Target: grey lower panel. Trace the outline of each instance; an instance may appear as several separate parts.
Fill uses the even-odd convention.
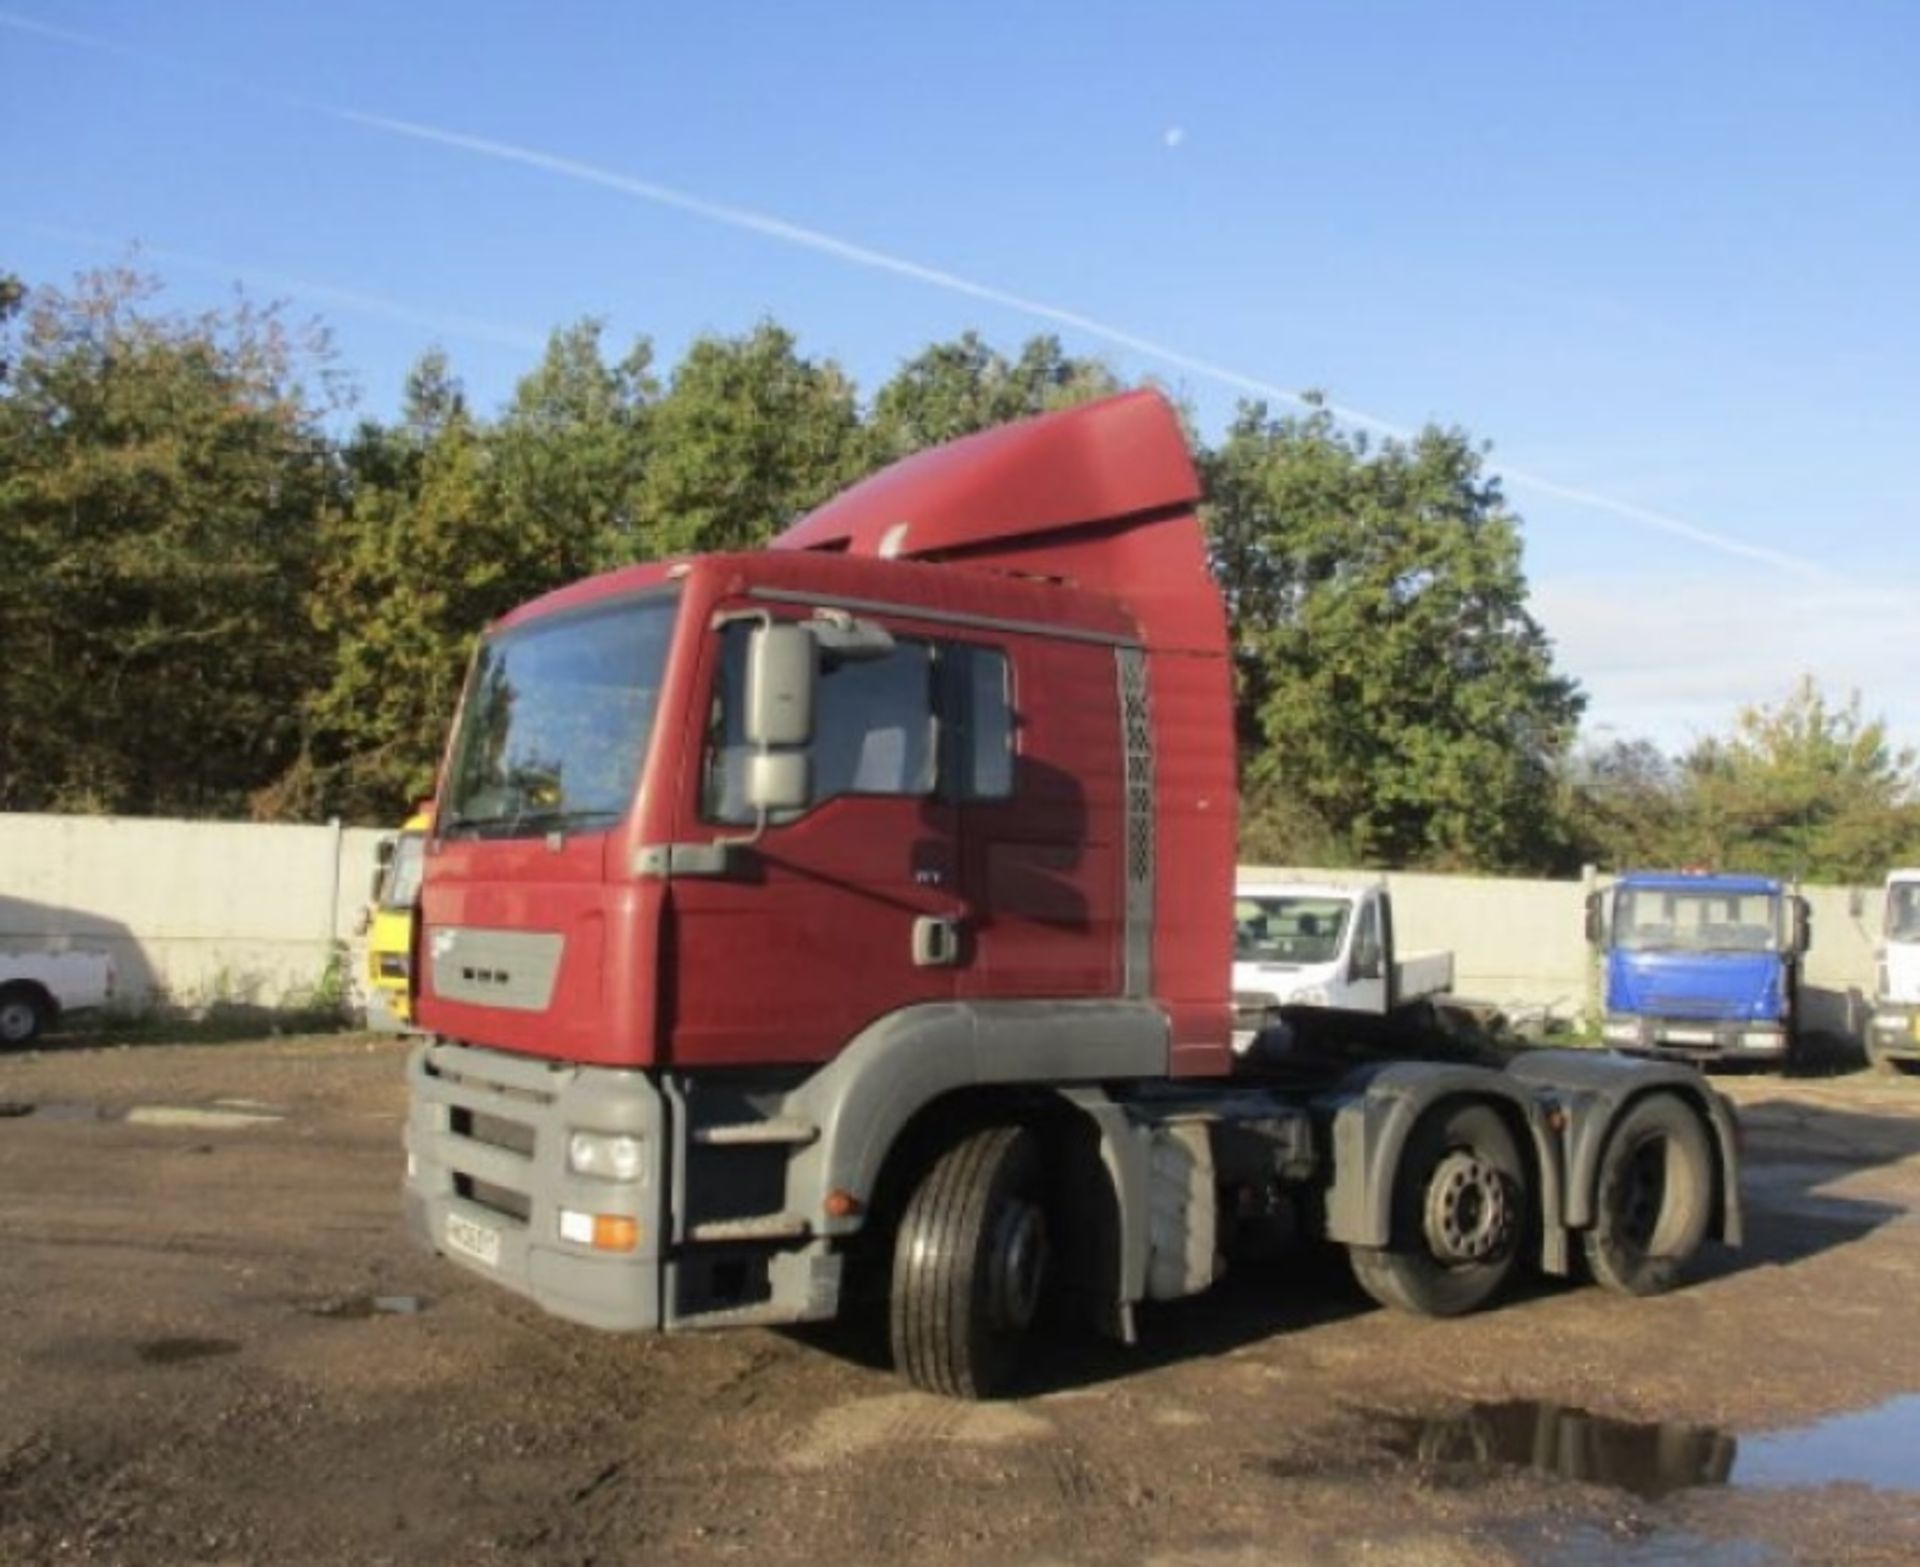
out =
[[[818,1129],[817,1139],[793,1157],[788,1174],[787,1211],[819,1218],[821,1234],[847,1234],[859,1229],[859,1218],[824,1218],[825,1195],[836,1189],[862,1195],[871,1194],[885,1160],[908,1121],[947,1092],[981,1086],[1089,1084],[1166,1076],[1171,1036],[1165,1015],[1149,1001],[1097,1000],[931,1004],[904,1009],[872,1024],[787,1099],[784,1115]]]
[[[641,1073],[556,1065],[508,1054],[440,1042],[420,1045],[409,1059],[407,1226],[417,1241],[484,1278],[527,1297],[555,1315],[605,1329],[644,1330],[661,1326],[662,1196],[666,1127],[659,1090]],[[638,1180],[614,1181],[576,1175],[567,1168],[567,1139],[574,1128],[639,1136],[647,1153]],[[640,1242],[631,1253],[608,1253],[560,1237],[561,1209],[634,1218]]]

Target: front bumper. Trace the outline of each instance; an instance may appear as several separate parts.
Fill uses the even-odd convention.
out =
[[[666,1120],[661,1092],[643,1073],[570,1066],[441,1042],[418,1045],[409,1059],[409,1110],[405,1138],[408,1162],[405,1201],[408,1229],[420,1244],[561,1317],[608,1330],[648,1330],[660,1327]],[[577,1128],[638,1137],[645,1152],[637,1179],[622,1181],[578,1175],[567,1167],[568,1139]],[[579,1232],[579,1214],[632,1222],[638,1239],[629,1251],[606,1251],[562,1235],[562,1214],[574,1215],[568,1228]]]
[[[1602,1041],[1612,1049],[1691,1062],[1782,1062],[1790,1053],[1790,1036],[1782,1024],[1731,1020],[1659,1018],[1611,1015],[1603,1021]]]
[[[1920,1005],[1883,1002],[1877,1004],[1869,1025],[1868,1038],[1871,1053],[1879,1059],[1920,1062]]]

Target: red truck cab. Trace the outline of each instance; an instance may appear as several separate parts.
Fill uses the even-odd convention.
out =
[[[549,593],[491,627],[477,652],[443,769],[418,930],[417,1018],[434,1036],[411,1065],[408,1213],[421,1241],[564,1315],[610,1328],[665,1328],[829,1318],[867,1291],[890,1297],[895,1350],[916,1383],[965,1394],[1001,1384],[1047,1279],[1078,1281],[1106,1326],[1128,1333],[1132,1303],[1210,1284],[1230,1190],[1309,1190],[1330,1235],[1393,1257],[1398,1154],[1425,1108],[1466,1092],[1506,1105],[1459,1188],[1475,1214],[1453,1268],[1479,1271],[1439,1307],[1477,1303],[1519,1251],[1538,1164],[1559,1163],[1533,1090],[1504,1078],[1420,1073],[1352,1085],[1346,1110],[1232,1080],[1230,987],[1236,794],[1228,644],[1198,514],[1200,488],[1176,415],[1158,394],[1143,391],[983,433],[898,463],[797,522],[768,549],[635,566]],[[1720,1134],[1700,1098],[1699,1145]]]

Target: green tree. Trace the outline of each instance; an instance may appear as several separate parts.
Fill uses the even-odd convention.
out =
[[[249,793],[281,770],[298,747],[298,706],[315,650],[298,610],[312,564],[316,518],[338,489],[339,471],[303,376],[328,376],[325,340],[291,330],[279,311],[240,301],[231,309],[187,319],[152,309],[156,285],[128,270],[86,274],[70,289],[6,290],[0,421],[0,633],[0,808],[206,815],[242,810]]]
[[[639,523],[648,449],[650,411],[659,389],[651,373],[652,347],[642,339],[616,364],[607,364],[601,349],[602,323],[589,318],[551,335],[542,363],[520,381],[504,415],[492,433],[493,483],[503,523],[545,561],[546,574],[557,582],[646,557],[651,551]]]
[[[1569,837],[1582,860],[1611,870],[1664,865],[1674,862],[1686,808],[1683,774],[1676,764],[1646,739],[1616,739],[1604,744],[1587,745],[1569,759],[1563,805]]]
[[[1303,833],[1318,851],[1378,864],[1520,869],[1559,863],[1566,852],[1555,807],[1558,769],[1584,701],[1573,682],[1554,673],[1547,637],[1528,612],[1517,524],[1476,448],[1462,432],[1429,427],[1412,440],[1374,443],[1339,429],[1325,408],[1276,419],[1258,403],[1243,405],[1222,447],[1207,460],[1215,569],[1228,601],[1252,833]],[[1265,842],[1261,851],[1284,858],[1285,843]]]
[[[868,465],[868,445],[861,428],[853,385],[831,361],[812,361],[797,355],[794,337],[769,321],[740,338],[699,338],[674,371],[669,390],[650,408],[648,458],[638,493],[638,554],[653,556],[755,547],[859,476]]]
[[[880,461],[888,461],[992,426],[1088,401],[1123,389],[1109,366],[1096,359],[1067,356],[1057,336],[1041,335],[1029,339],[1016,359],[1010,361],[970,330],[957,339],[932,345],[907,362],[874,398],[871,425]]]
[[[1683,759],[1684,818],[1675,835],[1676,858],[1815,881],[1877,881],[1892,863],[1920,852],[1920,779],[1914,750],[1892,746],[1883,721],[1866,717],[1857,691],[1843,704],[1832,704],[1809,676],[1778,705],[1743,709],[1730,735],[1701,740]]]

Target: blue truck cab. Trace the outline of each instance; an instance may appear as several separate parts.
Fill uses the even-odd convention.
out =
[[[1681,871],[1633,871],[1588,899],[1587,935],[1603,952],[1603,1041],[1619,1051],[1700,1061],[1785,1065],[1794,1050],[1802,959],[1811,939],[1807,901],[1778,879]]]

